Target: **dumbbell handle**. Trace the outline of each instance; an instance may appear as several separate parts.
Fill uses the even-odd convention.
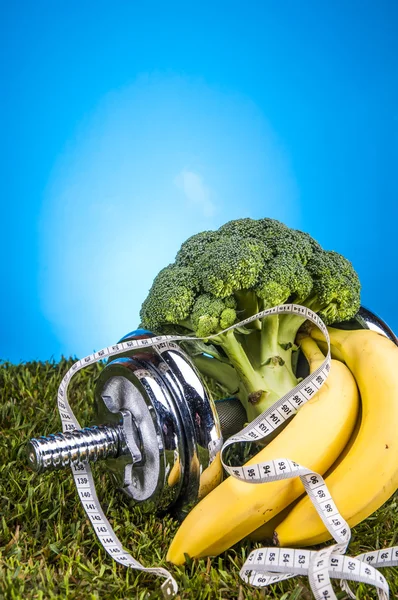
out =
[[[31,439],[27,446],[27,457],[29,465],[35,472],[42,472],[46,470],[58,470],[85,461],[96,462],[97,460],[116,457],[128,452],[121,425],[99,425],[57,434]]]

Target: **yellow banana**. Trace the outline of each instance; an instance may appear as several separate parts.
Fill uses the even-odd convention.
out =
[[[198,498],[201,499],[206,495],[220,483],[222,478],[222,469],[220,452],[218,452],[211,463],[201,474],[199,483]],[[180,482],[181,472],[181,467],[180,460],[178,457],[168,476],[167,482],[169,487],[172,487],[176,485]]]
[[[274,531],[300,501],[302,499],[307,497],[303,494],[269,521],[249,535],[248,539],[255,542],[267,542],[268,544],[274,539]],[[325,478],[329,476],[338,465],[342,462],[354,443],[359,432],[361,421],[361,406],[359,406],[358,416],[351,436],[343,451],[332,465],[323,476]],[[319,542],[313,542],[314,545]]]
[[[178,457],[172,468],[168,476],[168,478],[167,482],[169,487],[172,487],[178,484],[180,480],[181,474],[181,465],[180,460]]]
[[[259,542],[264,543],[267,545],[272,545],[273,538],[274,532],[276,528],[286,517],[298,501],[300,499],[296,499],[295,501],[290,504],[273,517],[268,521],[248,535],[247,539],[254,542]]]
[[[167,560],[180,565],[185,561],[184,552],[192,558],[219,554],[268,521],[304,492],[304,488],[299,478],[260,484],[251,484],[229,477],[195,506],[182,523],[168,551]],[[251,464],[284,457],[292,459],[323,474],[339,455],[349,439],[357,417],[359,400],[357,387],[351,373],[343,363],[332,361],[331,373],[326,382],[313,398],[305,404],[287,426],[274,440],[247,463]],[[302,348],[310,363],[310,372],[314,371],[323,361],[324,357],[314,341],[307,337],[302,341]]]
[[[342,515],[351,527],[365,519],[381,506],[394,493],[398,485],[398,347],[390,340],[376,332],[363,330],[353,331],[345,331],[329,328],[332,347],[340,353],[356,379],[362,400],[362,417],[359,430],[348,450],[326,479],[326,483],[333,499]],[[304,497],[292,510],[283,522],[276,528],[275,541],[282,546],[306,546],[321,543],[331,538],[308,497]],[[318,333],[314,330],[310,334],[318,339]]]
[[[200,477],[200,484],[198,494],[198,498],[201,499],[214,489],[218,485],[221,483],[223,470],[221,460],[220,452],[218,452],[211,464],[203,471]]]

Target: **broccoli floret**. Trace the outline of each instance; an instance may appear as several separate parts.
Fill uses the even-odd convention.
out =
[[[250,421],[298,383],[292,364],[297,347],[295,341],[297,331],[305,319],[295,314],[274,315],[225,332],[228,327],[266,308],[289,302],[305,305],[319,314],[328,324],[351,319],[360,307],[360,283],[352,264],[338,253],[324,250],[309,234],[291,229],[276,220],[265,218],[260,220],[246,219],[230,221],[215,231],[206,231],[193,236],[183,243],[174,263],[161,271],[155,279],[141,310],[141,318],[143,326],[157,333],[174,332],[203,338],[220,352],[216,358],[196,362],[208,365],[206,375],[214,377],[218,363],[224,386],[229,376],[225,375],[226,363],[234,368],[240,385],[237,394],[244,405]]]
[[[195,267],[201,263],[203,254],[211,243],[217,240],[218,236],[217,232],[213,231],[205,231],[194,235],[187,239],[182,245],[176,256],[175,264],[179,266],[186,266]]]
[[[258,284],[256,285],[255,290],[258,297],[262,299],[263,303],[263,308],[268,308],[284,303],[294,294],[301,298],[306,298],[311,292],[313,285],[313,281],[311,275],[304,265],[294,256],[287,254],[281,254],[274,257],[272,261],[268,261],[265,266]]]
[[[336,252],[320,250],[314,253],[307,265],[306,269],[312,279],[312,290],[305,293],[297,291],[290,301],[299,304],[304,305],[318,314],[328,324],[349,320],[357,313],[360,307],[360,281],[350,261]],[[280,319],[279,342],[283,344],[288,343],[297,332],[298,327],[304,322],[305,318],[290,314],[285,314]]]
[[[208,245],[201,258],[200,265],[200,276],[203,289],[217,297],[224,298],[241,289],[249,289],[255,285],[258,280],[266,259],[271,257],[271,253],[259,239],[241,238],[237,236],[221,235],[217,240]]]
[[[264,231],[266,226],[265,221],[276,224],[276,226],[285,227],[281,222],[269,220],[256,220],[249,218],[232,220],[223,225],[218,229],[217,233],[223,237],[236,236],[241,239],[246,238],[253,238],[264,239]]]
[[[199,290],[199,283],[197,279],[196,272],[192,267],[170,264],[159,272],[154,281],[147,297],[142,305],[140,313],[142,323],[145,323],[145,327],[154,332],[164,332],[163,326],[166,324],[177,324],[183,321],[189,317],[197,295]]]
[[[203,294],[197,298],[193,306],[190,318],[193,329],[198,337],[202,337],[206,338],[216,332],[225,329],[236,322],[236,312],[233,307],[237,304],[232,297],[225,299],[217,298],[210,294]]]
[[[330,251],[324,251],[320,253],[315,253],[307,267],[314,283],[313,290],[313,296],[307,300],[308,304],[315,311],[319,313],[321,317],[326,323],[330,324],[334,322],[347,320],[353,316],[358,310],[360,306],[360,284],[359,279],[353,268],[351,262],[336,252]]]

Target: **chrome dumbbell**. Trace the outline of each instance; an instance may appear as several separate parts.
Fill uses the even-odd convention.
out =
[[[96,415],[95,426],[33,439],[28,443],[27,454],[29,465],[38,472],[63,468],[84,462],[104,459],[116,483],[132,500],[150,510],[162,510],[172,507],[177,515],[182,519],[196,502],[220,482],[222,477],[220,454],[223,439],[240,430],[246,421],[246,412],[235,397],[214,403],[206,389],[201,376],[189,358],[178,349],[146,347],[133,352],[122,355],[108,363],[100,375],[95,392]],[[143,330],[138,330],[124,337],[121,341],[149,338],[151,334]]]

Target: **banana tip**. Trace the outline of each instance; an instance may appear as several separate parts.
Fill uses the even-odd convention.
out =
[[[278,536],[277,531],[274,531],[272,540],[274,545],[279,547],[280,545]]]
[[[182,552],[181,554],[170,551],[172,549],[169,549],[166,556],[166,561],[172,563],[176,565],[181,565],[185,563],[185,556]]]
[[[316,327],[311,321],[307,320],[301,325],[298,331],[298,335],[309,336],[311,335],[311,331]]]
[[[296,340],[295,340],[297,344],[299,344],[305,339],[309,337],[309,333],[303,331],[299,331],[296,336]]]

